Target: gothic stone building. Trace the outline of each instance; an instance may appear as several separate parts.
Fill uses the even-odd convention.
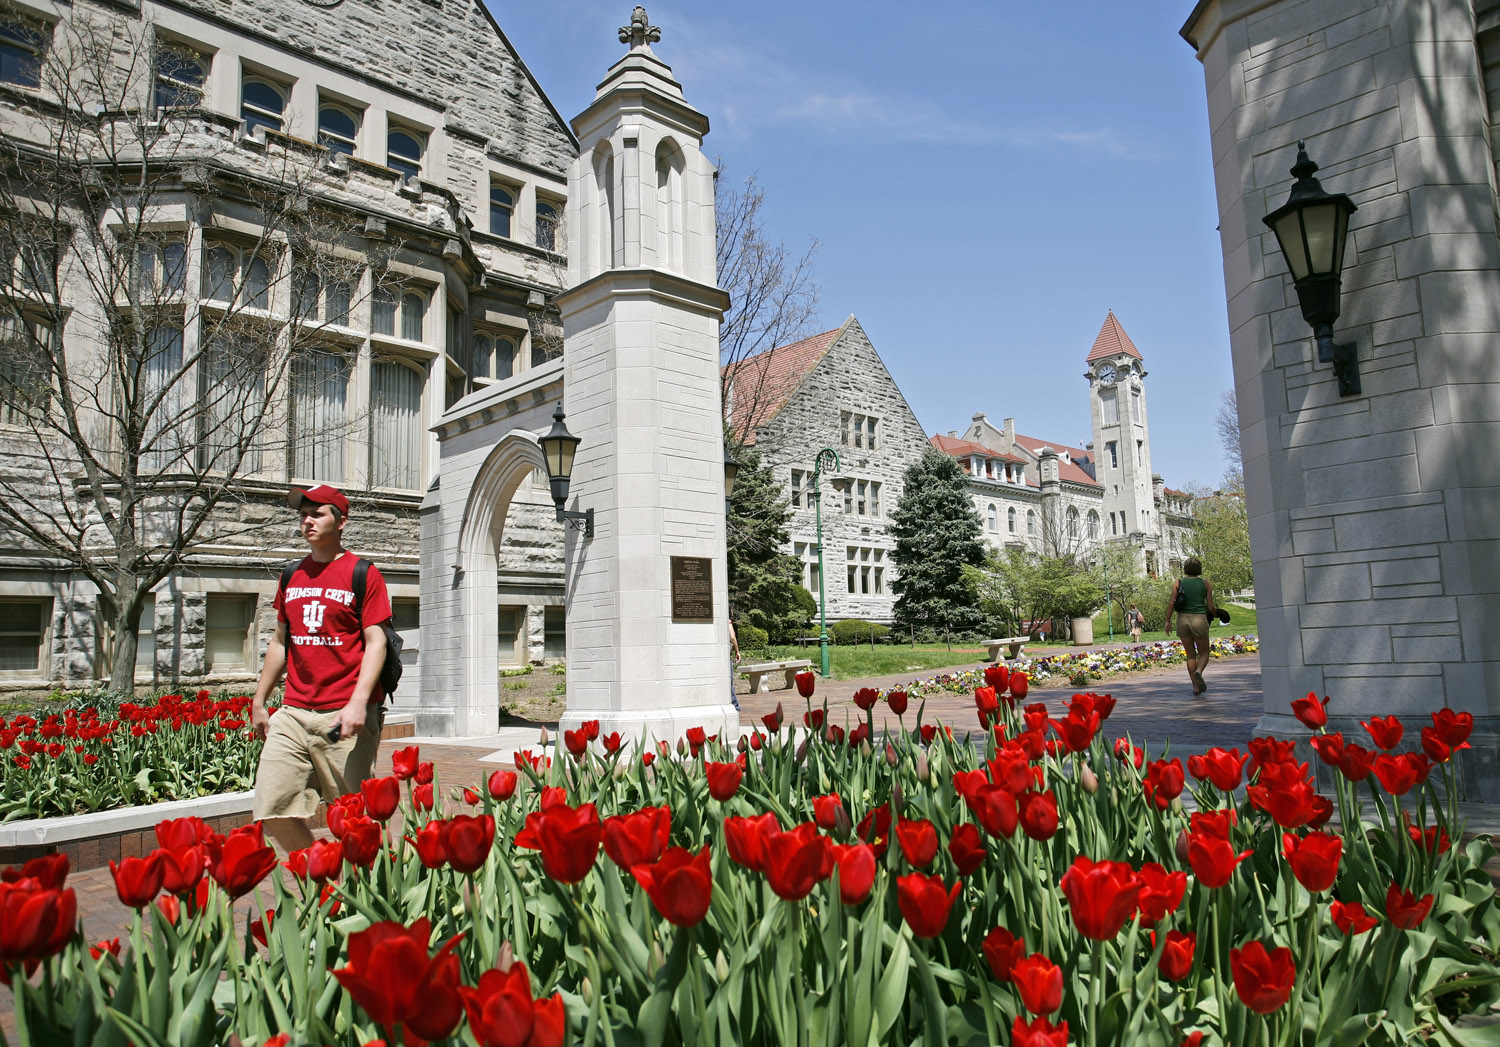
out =
[[[323,320],[324,343],[291,368],[279,433],[304,435],[250,459],[223,513],[201,536],[186,566],[158,584],[142,615],[137,683],[240,682],[252,679],[274,624],[271,604],[280,564],[306,553],[283,497],[288,484],[332,483],[346,489],[354,505],[345,543],[384,569],[414,672],[418,672],[418,505],[435,476],[436,442],[431,430],[458,402],[561,351],[552,300],[565,264],[559,222],[577,142],[482,4],[471,0],[372,0],[330,5],[288,0],[144,0],[137,4],[8,0],[0,11],[0,135],[14,154],[54,140],[68,76],[46,75],[103,32],[115,49],[109,80],[121,83],[120,112],[79,99],[87,112],[125,127],[185,129],[163,166],[151,212],[132,216],[155,236],[157,254],[137,260],[141,273],[169,271],[168,331],[155,362],[169,372],[192,358],[200,337],[242,302],[269,324],[293,308]],[[108,674],[107,632],[95,586],[63,560],[10,535],[0,553],[0,687],[79,685]],[[561,542],[543,480],[520,493],[500,556],[501,664],[562,654]],[[331,215],[354,233],[330,248],[353,262],[348,279],[294,297],[287,285],[297,250],[266,235],[265,216],[243,187],[289,180],[305,187],[302,208]],[[49,333],[71,368],[87,368],[103,349],[81,304]],[[36,466],[37,442],[13,404],[0,409],[0,450],[10,473]],[[184,436],[172,465],[202,479],[202,455],[217,436],[210,427]],[[63,250],[55,289],[64,304],[89,298],[79,269]],[[4,324],[7,357],[23,313],[12,307]],[[12,210],[43,207],[14,192]]]

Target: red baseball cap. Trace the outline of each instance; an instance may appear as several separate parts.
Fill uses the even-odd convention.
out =
[[[306,489],[292,489],[287,496],[288,504],[295,509],[300,509],[304,502],[316,504],[325,504],[335,507],[346,518],[349,514],[349,502],[345,495],[337,489],[328,485],[319,485]]]

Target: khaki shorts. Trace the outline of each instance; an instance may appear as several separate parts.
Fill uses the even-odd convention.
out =
[[[1207,614],[1188,614],[1184,613],[1177,616],[1177,636],[1185,642],[1191,639],[1205,641],[1209,640],[1209,620]]]
[[[376,705],[367,709],[365,726],[356,736],[334,743],[326,737],[341,710],[317,711],[285,706],[271,716],[267,739],[259,761],[255,785],[254,817],[258,818],[310,818],[316,814],[320,800],[332,800],[359,789],[362,782],[371,777],[379,745],[384,710]]]

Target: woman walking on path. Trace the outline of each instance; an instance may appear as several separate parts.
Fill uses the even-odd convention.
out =
[[[1139,643],[1142,634],[1144,621],[1142,613],[1132,601],[1129,605],[1127,612],[1127,620],[1128,630],[1133,642]]]
[[[1170,634],[1174,612],[1178,617],[1177,634],[1184,647],[1187,668],[1196,696],[1207,691],[1202,674],[1210,659],[1209,618],[1217,614],[1211,584],[1201,577],[1202,569],[1201,560],[1191,556],[1184,565],[1185,576],[1175,581],[1166,613],[1166,631]],[[1179,610],[1179,594],[1182,602]]]

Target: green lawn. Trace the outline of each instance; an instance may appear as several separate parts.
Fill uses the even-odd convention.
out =
[[[1254,608],[1226,602],[1223,607],[1231,614],[1231,624],[1225,625],[1215,620],[1211,621],[1210,638],[1230,637],[1236,635],[1258,634],[1256,612]],[[1095,643],[1109,643],[1108,623],[1103,613],[1094,618]],[[1129,638],[1118,615],[1114,619],[1115,642],[1126,642]],[[1143,643],[1157,641],[1165,638],[1165,634],[1158,628],[1155,632],[1148,630],[1142,636]]]

